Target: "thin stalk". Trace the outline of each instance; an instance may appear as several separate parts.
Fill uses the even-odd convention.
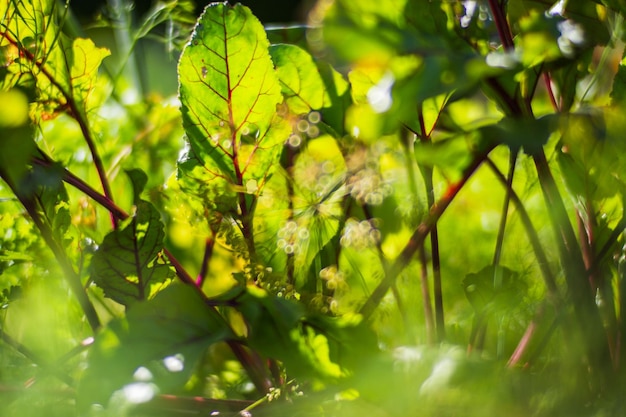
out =
[[[136,405],[131,415],[162,416],[177,416],[188,415],[192,416],[228,415],[226,416],[241,415],[239,412],[251,405],[254,401],[244,400],[214,399],[196,396],[190,397],[171,395],[159,395],[150,401],[145,403]]]
[[[562,317],[558,316],[553,318],[548,329],[539,342],[538,346],[532,353],[526,362],[525,361],[524,367],[530,367],[539,357],[541,353],[546,347],[550,339],[554,333]]]
[[[505,197],[502,210],[494,254],[493,263],[494,266],[498,266],[500,263],[507,221],[508,219],[508,214],[511,198],[512,187],[516,163],[518,154],[518,150],[511,150],[509,157],[509,168],[506,182],[505,193]],[[498,289],[501,285],[501,276],[496,271],[494,278],[494,288]]]
[[[269,380],[266,375],[267,373],[262,363],[251,355],[239,341],[227,341],[227,343],[248,374],[256,389],[261,393],[267,393],[270,385]],[[130,216],[124,210],[116,206],[114,202],[99,193],[87,184],[80,180],[74,175],[66,169],[64,170],[63,181],[74,186],[100,204],[119,220],[127,219]],[[174,267],[179,278],[183,282],[196,288],[204,300],[206,305],[210,307],[220,319],[226,321],[223,317],[214,307],[221,305],[230,305],[233,303],[228,302],[209,300],[201,289],[196,286],[196,282],[167,248],[163,248],[164,253]],[[34,162],[49,167],[52,163],[50,159],[45,156],[42,158],[35,158]],[[81,284],[79,278],[77,283]]]
[[[65,276],[70,288],[80,305],[93,332],[97,333],[101,326],[101,323],[97,313],[82,284],[79,275],[75,272],[71,263],[62,245],[56,241],[50,224],[41,217],[37,208],[38,204],[33,200],[17,193],[16,193],[31,218],[40,232],[47,246],[51,249]]]
[[[418,255],[420,262],[420,284],[424,306],[424,311],[426,335],[427,344],[433,344],[435,340],[435,321],[430,298],[430,293],[428,279],[428,269],[427,267],[428,263],[426,257],[426,252],[425,248],[422,244],[418,250]]]
[[[408,312],[401,295],[396,282],[393,282],[391,288],[392,294],[396,302],[396,305],[402,319],[402,322],[407,333],[407,343],[415,343],[416,340],[413,328],[410,324]],[[386,268],[388,263],[379,240],[376,245],[378,256],[382,266]],[[368,221],[372,222],[373,216],[367,204],[362,205],[363,212]]]
[[[502,209],[502,213],[500,216],[500,224],[498,227],[498,235],[496,239],[496,248],[493,255],[493,267],[500,265],[500,260],[502,257],[502,247],[504,244],[504,235],[506,231],[506,225],[509,213],[509,206],[511,202],[511,193],[513,190],[513,177],[515,174],[515,167],[517,160],[518,148],[509,152],[509,171],[507,176],[506,183],[504,202]],[[493,287],[497,292],[502,285],[502,273],[500,268],[494,268],[493,279]],[[498,339],[498,345],[503,343],[502,337],[499,334]]]
[[[85,290],[82,285],[80,277],[75,271],[69,258],[65,252],[63,245],[56,240],[51,226],[45,216],[41,214],[45,212],[42,208],[41,202],[35,197],[24,195],[12,181],[5,175],[0,175],[1,177],[5,178],[7,184],[25,209],[39,231],[47,246],[49,247],[63,272],[64,276],[83,311],[92,330],[95,334],[99,330],[101,323],[94,307]]]
[[[550,74],[544,71],[543,75],[544,81],[549,98],[552,105],[556,112],[560,112],[560,106],[556,99],[553,88],[552,87],[552,82]]]
[[[68,107],[70,116],[76,120],[87,145],[89,149],[103,190],[104,196],[113,201],[112,193],[104,165],[96,146],[95,139],[93,135],[85,112],[80,109],[73,96],[71,91],[66,91],[56,79],[42,60],[37,60],[34,54],[27,49],[20,48],[20,43],[6,32],[0,34],[14,46],[19,49],[22,54],[38,68],[41,73],[45,75],[53,86],[58,90],[65,99]],[[113,227],[117,227],[117,221],[111,213],[111,220]]]
[[[527,328],[525,332],[507,363],[507,366],[511,368],[517,366],[528,349],[531,341],[535,334],[542,320],[543,316],[545,312],[545,305],[541,304]]]
[[[432,230],[439,219],[472,175],[485,159],[493,147],[491,147],[482,153],[475,156],[470,164],[465,170],[461,179],[457,182],[448,186],[447,192],[433,205],[428,216],[416,229],[400,254],[393,263],[387,270],[382,280],[370,295],[364,304],[360,309],[359,312],[365,319],[369,319],[382,300],[394,281],[398,276],[412,260],[416,252],[423,244],[425,239]]]
[[[529,215],[517,193],[509,186],[509,182],[489,157],[484,161],[491,169],[494,174],[504,187],[509,187],[509,192],[510,198],[514,205],[519,215],[532,247],[544,280],[549,296],[555,304],[559,300],[558,288],[554,275],[550,269],[547,256],[541,244],[536,230],[533,225]]]
[[[433,320],[428,285],[428,276],[426,266],[426,261],[425,248],[422,247],[420,251],[420,257],[422,264],[422,288],[423,296],[427,295],[424,307],[425,313],[427,334],[430,327],[437,330],[437,341],[442,342],[445,338],[445,330],[443,300],[443,295],[440,270],[441,270],[437,225],[435,224],[430,234],[431,254],[433,277],[435,312],[435,317]],[[419,166],[424,182],[426,192],[428,208],[431,208],[435,203],[435,194],[433,180],[433,168],[423,164]],[[421,133],[419,136],[421,142],[429,144],[432,142],[430,135],[426,128],[422,104],[418,104],[418,117]],[[414,147],[410,147],[409,152],[413,157]],[[431,334],[427,339],[431,342],[434,340]]]
[[[33,363],[53,375],[72,388],[74,385],[74,381],[72,377],[62,372],[54,366],[25,346],[16,340],[8,334],[0,327],[0,339],[5,343],[10,346]]]
[[[607,337],[599,312],[595,304],[595,297],[587,280],[587,271],[578,242],[563,202],[542,149],[533,155],[538,177],[546,203],[549,208],[548,212],[554,231],[562,265],[578,323],[587,343],[584,348],[587,359],[590,363],[591,370],[601,379],[597,381],[602,389],[608,381],[604,378],[609,377],[607,365],[610,361],[610,350],[608,346]]]
[[[209,262],[212,256],[215,240],[214,236],[205,238],[205,248],[202,261],[200,270],[198,275],[195,281],[195,285],[200,288],[201,288],[207,276],[208,270]]]
[[[114,14],[114,27],[113,33],[116,44],[119,51],[119,55],[126,58],[121,64],[121,68],[118,74],[128,79],[130,88],[134,90],[131,95],[131,103],[124,104],[130,104],[143,95],[143,88],[142,84],[143,78],[139,76],[139,72],[134,52],[135,46],[135,42],[131,37],[132,18],[130,7],[132,3],[122,0],[107,0],[109,12]]]
[[[493,18],[495,24],[502,44],[505,50],[509,49],[514,48],[514,44],[512,34],[510,30],[510,27],[507,22],[503,9],[500,5],[497,0],[489,0],[489,6],[491,10]]]
[[[430,298],[430,294],[428,282],[428,274],[425,248],[421,247],[418,251],[421,265],[420,272],[420,285],[422,293],[423,307],[426,326],[427,343],[433,343],[435,339],[434,337],[435,323],[433,316],[433,311]],[[415,138],[420,136],[406,128],[403,132],[403,139],[402,143],[405,153],[405,160],[410,189],[414,202],[418,201],[418,193],[416,179],[416,173],[414,167],[414,146]],[[424,131],[423,122],[423,118],[420,105],[419,113],[422,130],[422,135],[426,135]],[[432,207],[433,202],[428,200],[428,208]],[[394,288],[393,293],[395,297],[397,291]],[[422,176],[425,177],[421,165]],[[396,287],[394,282],[392,288]]]

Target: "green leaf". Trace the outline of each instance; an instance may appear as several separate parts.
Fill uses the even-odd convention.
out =
[[[8,91],[0,91],[0,177],[10,184],[17,185],[26,173],[32,156],[36,147],[33,137],[34,133],[34,128],[29,119],[29,104],[26,95],[18,89],[12,89]]]
[[[324,83],[326,92],[328,93],[330,103],[326,103],[321,111],[322,121],[332,128],[339,137],[345,135],[345,123],[346,111],[352,103],[350,92],[350,85],[345,79],[342,74],[333,68],[330,64],[323,62],[317,62],[318,69]]]
[[[178,69],[180,84],[179,94],[182,105],[183,124],[187,133],[187,138],[194,158],[214,181],[223,182],[235,192],[245,192],[254,181],[260,187],[279,157],[281,146],[290,132],[288,124],[277,115],[276,108],[282,101],[280,86],[268,50],[269,45],[262,25],[245,6],[239,5],[231,6],[224,3],[214,3],[206,8],[180,58]]]
[[[113,392],[131,386],[135,383],[149,384],[154,393],[182,386],[190,376],[195,364],[208,346],[219,341],[227,340],[234,337],[227,324],[211,307],[207,306],[197,290],[189,286],[180,284],[170,286],[151,300],[137,304],[122,318],[115,319],[97,336],[88,356],[88,366],[80,382],[78,389],[78,404],[83,410],[94,404],[106,405]]]
[[[110,54],[105,48],[97,48],[91,39],[71,39],[61,31],[61,26],[57,22],[59,11],[57,2],[47,1],[19,2],[9,1],[6,10],[0,10],[4,19],[0,26],[0,46],[7,46],[7,72],[9,76],[2,80],[5,88],[28,84],[34,79],[36,83],[37,100],[33,113],[37,119],[48,119],[70,106],[74,112],[81,112],[81,117],[85,117],[88,110],[93,106],[91,94],[96,82],[98,69],[103,59]]]
[[[527,154],[532,155],[541,150],[548,140],[550,136],[558,127],[558,115],[552,114],[537,119],[531,118],[504,118],[496,124],[487,126],[480,129],[482,135],[485,139],[494,143],[503,143],[515,150],[523,149]]]
[[[568,190],[577,202],[586,200],[599,201],[615,195],[626,188],[626,179],[622,173],[625,162],[623,156],[626,150],[622,138],[625,127],[621,106],[614,109],[585,108],[576,113],[572,113],[562,117],[561,122],[561,144],[556,155],[558,163],[564,174],[564,180]]]
[[[309,142],[296,161],[293,168],[294,191],[293,204],[294,222],[288,222],[283,231],[285,240],[292,244],[295,252],[295,264],[298,281],[302,281],[302,275],[306,275],[309,269],[322,250],[338,233],[343,212],[343,205],[346,189],[342,181],[343,177],[346,173],[345,162],[335,139],[328,135],[323,135]]]
[[[136,302],[152,298],[160,291],[169,285],[175,273],[162,256],[164,233],[159,213],[151,203],[143,200],[135,201],[136,212],[129,222],[122,227],[111,232],[106,236],[93,257],[91,265],[91,277],[95,283],[103,289],[106,296],[125,306],[129,306]],[[137,198],[146,180],[145,174],[136,171],[129,172],[129,177],[133,180],[134,192]]]
[[[304,50],[294,45],[282,44],[270,46],[270,53],[276,69],[280,82],[285,101],[291,112],[298,115],[307,113],[313,110],[319,110],[329,99],[325,91],[324,83],[311,55]]]
[[[337,324],[321,318],[313,318],[309,321],[301,304],[270,295],[264,290],[257,287],[249,286],[246,293],[238,298],[240,302],[239,310],[246,320],[249,330],[248,339],[251,346],[266,357],[280,360],[284,363],[290,375],[299,376],[311,376],[319,378],[335,380],[345,375],[345,371],[339,363],[332,361],[338,359],[338,348],[346,341],[339,330]]]
[[[287,26],[273,25],[266,25],[265,29],[268,39],[271,44],[289,44],[298,46],[307,50],[308,44],[306,35],[308,27],[304,25],[291,25]]]
[[[385,0],[374,2],[363,0],[343,0],[334,2],[324,11],[323,20],[323,36],[326,43],[342,58],[350,62],[365,60],[369,62],[385,62],[393,57],[416,49],[419,41],[415,33],[407,27],[404,14],[406,0]]]
[[[496,310],[509,309],[520,303],[526,287],[525,283],[521,280],[518,273],[506,267],[489,265],[478,272],[469,274],[465,277],[462,283],[465,293],[470,303],[477,313]]]

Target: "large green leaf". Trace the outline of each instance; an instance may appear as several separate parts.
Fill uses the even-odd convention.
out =
[[[136,304],[123,318],[115,319],[97,336],[88,356],[88,367],[83,376],[78,389],[79,406],[84,409],[94,404],[106,405],[114,391],[121,390],[125,397],[117,400],[133,402],[133,388],[148,390],[153,394],[184,385],[197,361],[205,349],[211,344],[234,337],[226,323],[211,307],[207,306],[195,288],[181,284],[170,286],[151,300]]]
[[[276,108],[282,101],[281,89],[268,50],[269,45],[262,25],[246,6],[238,5],[232,6],[225,3],[215,3],[207,7],[200,18],[189,43],[185,48],[180,59],[178,69],[180,84],[179,94],[182,106],[183,122],[191,150],[191,156],[206,172],[203,179],[233,185],[232,190],[240,192],[259,188],[279,156],[280,149],[290,130],[288,124],[277,115]],[[194,175],[193,171],[185,170],[184,159],[179,176],[183,180]]]
[[[158,292],[168,285],[174,276],[174,272],[166,262],[162,256],[164,233],[159,213],[150,202],[137,198],[147,179],[144,174],[139,171],[130,171],[129,175],[133,181],[136,199],[136,213],[129,222],[122,227],[111,232],[106,236],[93,257],[91,265],[91,276],[94,282],[103,289],[106,296],[122,304],[129,306],[135,302],[152,298]]]

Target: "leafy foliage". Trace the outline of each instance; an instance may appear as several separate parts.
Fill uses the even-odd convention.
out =
[[[273,415],[622,415],[624,336],[624,123],[623,6],[621,1],[567,2],[448,2],[428,0],[318,1],[305,26],[265,27],[247,6],[213,2],[195,21],[190,1],[155,2],[145,16],[134,16],[131,6],[121,8],[104,29],[117,44],[111,51],[98,46],[102,38],[76,24],[71,7],[52,0],[7,1],[0,5],[0,309],[1,415],[169,416],[234,412]],[[174,98],[148,92],[138,45],[152,51],[151,37],[163,41],[178,66],[157,54],[158,66],[178,73],[178,89]]]
[[[132,178],[135,191],[136,212],[129,224],[111,232],[105,237],[92,258],[91,265],[91,279],[104,290],[105,295],[121,304],[128,306],[135,302],[149,299],[169,284],[174,275],[173,272],[163,259],[162,248],[164,234],[160,220],[160,214],[152,204],[138,197],[148,179],[142,171],[129,171],[128,175]]]

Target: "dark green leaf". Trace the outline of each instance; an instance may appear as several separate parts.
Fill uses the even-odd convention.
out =
[[[610,95],[612,104],[619,105],[623,106],[626,105],[626,66],[624,60],[625,56],[623,56],[614,78],[612,88]]]
[[[523,149],[527,154],[532,155],[541,150],[547,142],[549,137],[558,127],[558,115],[549,115],[537,119],[531,118],[505,118],[496,124],[484,127],[480,129],[484,138],[495,143],[501,143],[505,144],[514,150]]]
[[[159,213],[150,202],[139,200],[135,202],[136,212],[129,222],[118,229],[111,232],[106,236],[93,257],[91,265],[91,276],[94,282],[104,290],[106,296],[124,305],[129,306],[138,301],[149,299],[168,285],[174,276],[174,272],[162,256],[164,233]],[[134,182],[135,196],[138,197],[146,179],[145,175],[138,170],[129,171],[129,175]]]
[[[466,295],[470,303],[477,313],[481,313],[498,309],[507,308],[512,308],[520,302],[524,294],[525,285],[516,272],[506,267],[489,265],[476,273],[468,274],[464,279],[462,284]]]
[[[88,367],[80,382],[78,393],[79,406],[84,410],[93,404],[106,405],[114,391],[126,388],[135,383],[146,384],[148,389],[152,389],[153,394],[184,385],[197,361],[208,345],[234,337],[225,321],[211,307],[207,306],[197,291],[192,287],[180,284],[170,286],[151,300],[136,304],[123,318],[115,319],[97,336],[88,358]],[[120,399],[132,402],[129,397]]]
[[[345,375],[346,370],[341,364],[356,365],[344,356],[350,352],[348,333],[343,333],[342,327],[350,328],[358,325],[358,320],[354,323],[335,321],[325,318],[308,318],[301,304],[273,296],[258,287],[248,287],[247,293],[239,297],[240,305],[239,309],[248,323],[250,345],[266,357],[280,360],[284,363],[289,373],[295,376],[311,376],[319,378],[335,380]],[[372,349],[372,339],[360,334],[363,350]]]
[[[308,45],[306,34],[308,27],[303,25],[294,25],[286,26],[272,25],[265,28],[268,39],[271,44],[289,44],[298,46],[304,49],[307,49]]]

